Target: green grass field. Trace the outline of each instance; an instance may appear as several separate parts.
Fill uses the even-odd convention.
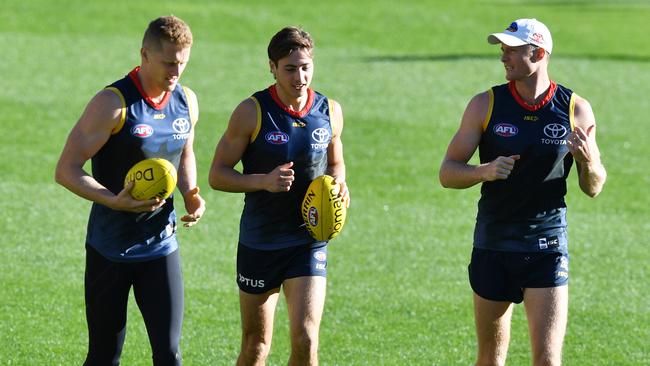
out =
[[[303,25],[317,40],[315,88],[342,104],[347,122],[343,137],[352,202],[345,231],[330,245],[328,297],[321,331],[320,357],[323,365],[470,365],[476,355],[471,294],[466,274],[479,189],[442,190],[437,177],[439,164],[467,102],[475,94],[504,81],[497,47],[486,43],[486,34],[504,29],[515,18],[538,17],[553,31],[555,46],[550,68],[551,77],[591,101],[598,123],[598,138],[609,177],[604,192],[593,201],[580,192],[573,172],[568,196],[571,258],[570,314],[564,354],[565,365],[650,365],[650,252],[648,248],[649,217],[650,93],[650,4],[645,1],[477,1],[374,1],[366,0],[307,3],[285,1],[158,1],[4,0],[0,14],[1,86],[0,180],[0,365],[81,365],[87,343],[83,301],[84,239],[89,204],[53,182],[53,170],[68,132],[93,94],[139,64],[139,45],[148,20],[170,12],[189,22],[195,37],[192,58],[182,81],[198,94],[201,110],[195,146],[199,168],[199,181],[209,208],[201,223],[192,229],[180,228],[186,302],[182,347],[185,365],[233,365],[240,340],[238,301],[234,269],[239,217],[244,195],[210,191],[206,176],[215,146],[236,103],[272,83],[266,57],[268,39],[287,24]],[[135,302],[131,301],[122,365],[151,365],[146,333]],[[522,306],[515,309],[509,365],[530,365],[527,325]],[[289,349],[286,308],[282,302],[278,310],[270,365],[286,364]]]

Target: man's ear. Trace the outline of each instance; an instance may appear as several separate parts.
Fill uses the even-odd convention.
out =
[[[148,50],[144,47],[142,47],[140,51],[141,56],[142,60],[147,60],[148,62],[148,53],[147,55]]]
[[[538,47],[533,52],[533,61],[536,62],[541,61],[546,55],[546,51],[544,48]]]
[[[276,77],[275,73],[277,69],[277,65],[271,60],[269,60],[269,63],[270,71],[273,75],[274,79],[276,79]]]

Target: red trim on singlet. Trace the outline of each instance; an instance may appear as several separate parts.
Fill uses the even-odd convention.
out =
[[[516,101],[520,105],[524,108],[530,111],[535,111],[540,109],[546,105],[553,97],[557,88],[557,84],[551,80],[549,89],[548,89],[546,94],[542,100],[538,103],[534,105],[527,104],[521,97],[516,90],[515,81],[510,81],[508,85],[509,90]]]
[[[140,66],[136,66],[128,75],[134,83],[137,89],[141,95],[150,106],[155,109],[159,110],[163,109],[166,105],[171,95],[172,94],[166,91],[162,99],[159,103],[154,102],[145,92],[143,88],[137,75],[140,69]]]
[[[308,114],[313,104],[314,100],[314,94],[313,90],[309,88],[307,89],[308,97],[307,102],[304,107],[300,111],[296,111],[291,109],[282,102],[278,95],[275,84],[269,87],[269,91],[273,100],[275,101],[278,106],[286,112],[293,117],[301,118]]]

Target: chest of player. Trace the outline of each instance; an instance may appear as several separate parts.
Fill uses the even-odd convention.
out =
[[[332,137],[332,131],[328,116],[320,113],[311,113],[303,117],[296,117],[283,113],[267,111],[262,117],[260,130],[254,143],[259,153],[284,161],[309,161],[325,154]]]
[[[121,139],[126,148],[140,149],[146,157],[161,157],[176,163],[190,135],[192,127],[187,107],[180,106],[171,99],[166,107],[158,110],[151,107],[143,101],[134,103],[127,107],[125,122],[121,132]]]
[[[571,123],[568,111],[551,103],[541,110],[532,112],[519,107],[494,109],[499,112],[493,113],[481,139],[480,148],[483,156],[489,159],[498,156],[506,156],[515,154],[540,155],[556,154],[561,155],[567,153],[566,139],[571,132]]]

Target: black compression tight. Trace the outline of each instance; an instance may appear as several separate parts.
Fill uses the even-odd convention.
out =
[[[86,245],[86,262],[85,285],[86,313],[89,336],[89,347],[84,366],[119,365],[126,329],[127,305],[130,288],[133,287],[135,299],[144,319],[153,355],[153,366],[171,365],[182,365],[179,346],[183,314],[183,288],[179,254],[178,250],[165,257],[146,262],[130,263],[120,263],[107,260],[91,247]]]

